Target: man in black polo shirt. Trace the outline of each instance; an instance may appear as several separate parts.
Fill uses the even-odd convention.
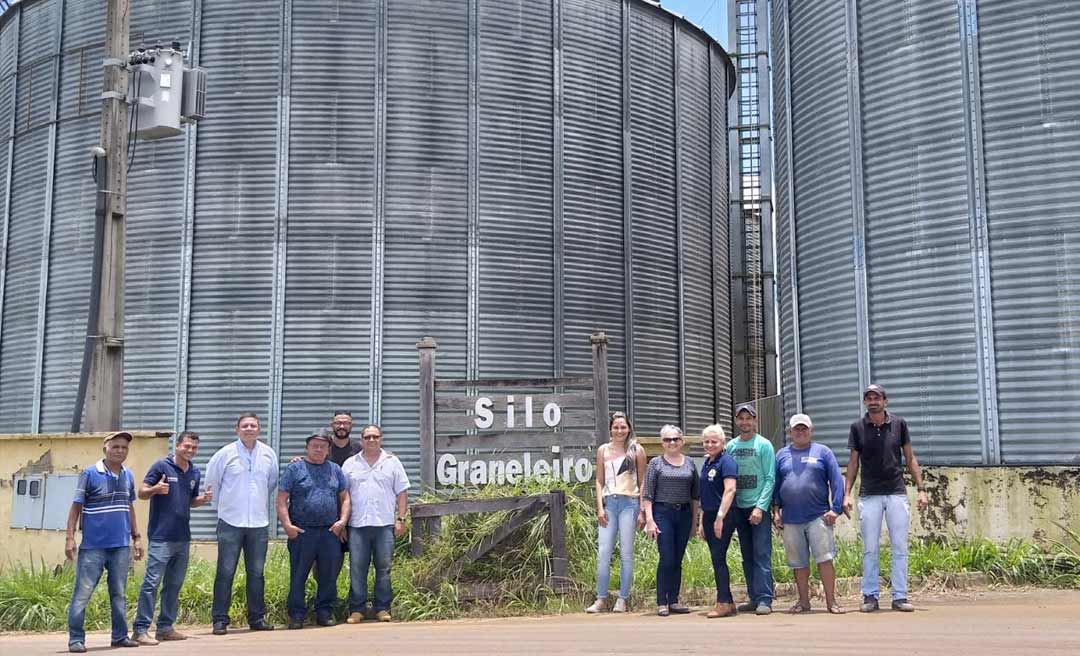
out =
[[[350,439],[353,420],[350,410],[337,410],[332,418],[331,425],[332,432],[331,436],[332,440],[328,459],[340,467],[350,457],[360,452],[361,448],[361,443]]]
[[[887,400],[885,389],[872,383],[865,389],[863,397],[866,414],[851,425],[848,443],[850,454],[846,475],[844,509],[849,513],[853,505],[852,498],[854,480],[862,468],[858,505],[860,529],[863,545],[862,612],[878,611],[879,579],[879,549],[882,519],[887,524],[891,545],[892,565],[891,569],[892,609],[911,613],[915,609],[907,598],[909,503],[903,471],[901,455],[916,484],[919,510],[924,510],[928,505],[919,464],[913,452],[907,425],[904,419],[886,412]]]
[[[144,580],[139,593],[132,638],[141,645],[155,645],[164,640],[184,640],[187,636],[176,631],[173,626],[178,612],[178,598],[187,570],[190,547],[190,509],[211,502],[213,495],[210,486],[200,495],[201,472],[192,462],[198,451],[199,437],[195,432],[185,431],[178,435],[173,455],[157,461],[149,469],[138,491],[139,499],[151,499],[148,530],[149,547]],[[152,620],[159,584],[161,588],[161,606],[157,622],[156,639],[149,636],[148,632]]]

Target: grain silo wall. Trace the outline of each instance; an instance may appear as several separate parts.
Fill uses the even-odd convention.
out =
[[[303,437],[339,407],[384,425],[388,444],[415,474],[418,469],[416,340],[435,336],[440,377],[542,377],[591,373],[589,333],[608,333],[612,408],[629,408],[641,433],[673,421],[694,431],[731,412],[727,221],[726,108],[735,73],[724,51],[696,27],[642,0],[380,0],[371,2],[143,0],[131,4],[131,46],[178,40],[189,50],[189,61],[209,69],[208,117],[178,138],[137,144],[129,181],[125,349],[124,427],[190,429],[203,434],[201,459],[229,440],[236,413],[251,408],[263,416],[264,435],[286,460],[302,450]],[[0,23],[0,200],[3,309],[0,340],[0,432],[57,431],[69,426],[83,348],[93,231],[94,188],[87,149],[97,141],[105,5],[91,0],[26,0],[10,9]]]
[[[1048,1],[1018,3],[1001,0],[796,2],[777,0],[771,3],[777,148],[776,153],[783,388],[788,413],[800,408],[814,416],[818,437],[835,448],[845,446],[847,425],[861,413],[860,388],[872,380],[888,388],[891,409],[909,419],[920,461],[938,464],[1059,464],[1080,462],[1075,426],[1080,416],[1080,390],[1069,384],[1080,371],[1080,180],[1080,5]]]

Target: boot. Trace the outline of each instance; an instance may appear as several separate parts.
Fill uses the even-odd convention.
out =
[[[721,618],[737,615],[736,605],[732,603],[717,602],[714,608],[706,614],[706,618]]]

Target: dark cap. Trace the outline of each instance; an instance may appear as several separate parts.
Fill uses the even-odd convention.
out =
[[[864,399],[867,393],[874,392],[878,394],[883,398],[888,398],[885,389],[881,386],[877,384],[871,384],[866,387],[863,394]]]
[[[332,441],[328,433],[330,432],[324,428],[319,430],[315,431],[306,438],[305,444],[307,444],[311,441],[316,439],[325,441],[328,444],[332,444]]]
[[[123,439],[130,443],[133,439],[133,435],[129,432],[125,431],[119,431],[108,434],[103,440],[103,445],[114,439]]]
[[[735,410],[735,416],[737,417],[740,412],[746,411],[752,416],[756,418],[758,416],[754,404],[750,403],[744,403],[737,406]]]

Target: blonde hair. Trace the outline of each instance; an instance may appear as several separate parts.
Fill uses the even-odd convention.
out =
[[[702,438],[704,439],[706,435],[711,434],[717,436],[722,443],[726,444],[727,437],[722,425],[718,424],[713,424],[704,428],[701,433]]]

